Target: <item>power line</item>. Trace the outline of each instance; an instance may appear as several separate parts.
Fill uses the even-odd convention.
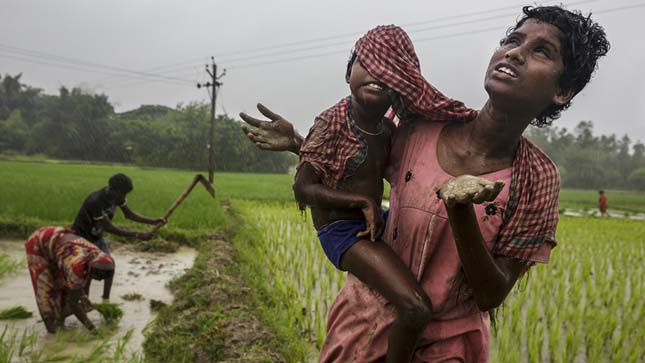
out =
[[[155,78],[188,83],[193,85],[193,81],[172,77],[165,76],[148,72],[144,72],[134,71],[129,69],[80,60],[72,58],[59,56],[54,54],[17,47],[0,43],[0,49],[2,49],[6,52],[30,58],[44,58],[44,59],[60,63],[69,64],[99,69],[104,69],[112,71],[126,73],[142,77]]]
[[[145,71],[136,71],[124,68],[89,62],[42,52],[0,44],[0,51],[4,47],[6,51],[23,56],[35,58],[41,57],[55,62],[109,70],[113,72],[99,71],[93,71],[40,61],[30,60],[35,63],[108,75],[112,77],[125,77],[125,80],[137,79],[145,81],[152,80],[158,81],[162,80],[180,82],[192,85],[193,81],[177,77],[166,76]],[[346,45],[349,41],[342,41],[329,44],[315,45],[297,49],[277,51],[251,56],[233,58],[227,59],[234,62],[229,69],[238,69],[300,60],[348,52]],[[249,63],[235,64],[237,61],[241,61],[272,56],[291,55],[295,53],[321,49],[337,46],[344,46],[343,50],[334,51],[266,61]],[[420,29],[408,31],[408,33],[416,33],[425,31],[476,23],[514,15],[514,14],[504,14],[427,27]],[[347,33],[328,37],[285,43],[279,45],[229,53],[236,54],[254,52],[269,49],[289,47],[294,45],[323,40],[337,39],[350,35],[355,35],[360,33]],[[517,7],[516,5],[432,19],[427,21],[407,24],[407,26],[415,26],[452,19],[484,14]],[[480,32],[490,31],[498,28],[486,28],[476,30],[435,36],[427,38],[417,39],[415,43],[437,39],[447,38]],[[598,14],[643,7],[645,4],[633,4],[624,6],[602,10],[594,13]],[[155,67],[154,69],[160,69],[177,67],[177,71],[190,68],[195,68],[195,65],[181,66],[189,62],[179,62],[171,65]],[[584,0],[566,4],[570,6],[594,2],[601,0]],[[123,72],[131,75],[126,75],[114,72]],[[13,56],[13,59],[26,60]]]
[[[253,67],[294,61],[327,56],[343,53],[347,53],[347,50],[339,50],[341,51],[336,51],[303,56],[299,57],[295,57],[265,62],[260,62],[229,66],[229,69],[237,69]],[[430,38],[426,38],[414,41],[414,43],[437,39],[448,38],[470,34],[477,33],[481,33],[494,30],[499,30],[501,29],[498,25],[493,27],[483,28],[464,32],[442,35]]]
[[[303,48],[298,48],[291,50],[287,50],[277,51],[249,56],[233,58],[220,58],[220,61],[227,62],[243,61],[244,60],[255,59],[270,56],[276,56],[311,50],[326,48],[343,45],[347,45],[350,41],[349,40],[329,44],[308,46]],[[495,15],[487,17],[437,25],[414,30],[408,30],[407,33],[412,34],[433,30],[483,22],[513,16],[517,14],[516,12]],[[574,5],[584,3],[594,2],[600,0],[585,0],[571,3],[568,5]],[[440,18],[443,20],[458,17],[463,17],[463,15]],[[493,12],[493,10],[482,11],[475,13],[478,14]],[[508,7],[494,9],[494,11],[507,8]],[[429,22],[421,22],[415,24],[424,24]]]
[[[229,66],[229,69],[239,69],[282,63],[326,56],[350,52],[346,49],[344,50],[340,50],[301,56],[297,57],[285,58],[270,61],[241,64],[233,64]],[[502,30],[506,28],[499,26],[490,27],[484,28],[461,32],[441,35],[418,39],[414,41],[415,44],[426,41],[450,38],[466,35],[491,31],[496,30]],[[629,5],[597,11],[593,14],[600,14],[636,8],[645,7],[645,4],[633,4]]]
[[[228,59],[224,57],[223,61],[228,62],[234,62],[273,56],[290,55],[294,53],[299,52],[314,50],[339,46],[344,46],[343,50],[334,51],[294,57],[288,59],[281,59],[245,64],[234,64],[230,66],[230,69],[246,68],[252,66],[270,64],[283,63],[289,60],[299,60],[348,52],[347,47],[348,41],[343,41],[327,44],[317,45],[289,50],[284,50],[249,56],[233,58]],[[415,30],[407,31],[407,33],[412,34],[425,31],[476,23],[516,15],[516,13],[506,13],[483,18],[478,18],[460,22],[438,25]],[[419,39],[415,40],[415,43],[431,40],[446,38],[470,34],[478,32],[484,32],[499,29],[498,28],[486,28],[473,31],[468,31]],[[627,9],[642,7],[642,4],[636,4],[627,6],[604,10],[604,11],[595,12],[596,14],[610,12]],[[569,6],[598,1],[600,0],[586,0],[566,4]],[[478,14],[487,13],[509,8],[505,7],[469,14]],[[441,18],[441,20],[466,16],[460,15]],[[336,36],[325,38],[327,39],[336,38]],[[424,24],[428,21],[414,24]]]
[[[55,67],[68,69],[85,72],[91,73],[95,73],[107,75],[118,75],[118,74],[100,70],[93,70],[82,68],[75,66],[67,64],[57,64],[40,60],[27,58],[9,54],[4,54],[0,52],[0,57],[18,60],[25,62],[44,65]],[[184,86],[188,85],[184,83],[179,83],[174,81],[170,81],[161,79],[153,79],[135,76],[131,76],[131,78],[144,79],[142,80],[158,82]]]
[[[197,61],[202,60],[207,57],[199,57],[201,58],[196,58],[189,60],[175,63],[166,65],[162,65],[147,69],[141,72],[164,71],[171,71],[177,69],[185,69],[195,67]],[[104,77],[97,79],[87,82],[90,83],[97,83],[106,81],[110,80],[115,77]],[[191,65],[189,67],[185,66],[189,64]],[[169,73],[174,73],[173,71]]]
[[[645,7],[645,3],[640,3],[642,4],[634,4],[621,7],[614,8],[610,9],[603,10],[595,12],[595,14],[609,13],[612,12],[619,11],[623,10],[636,8]]]
[[[124,78],[120,76],[112,77],[114,79],[99,83],[95,86],[107,89],[120,88],[127,87],[133,85],[141,84],[147,82],[147,80],[139,81],[133,81],[129,78]],[[203,64],[198,65],[194,65],[189,68],[193,68],[188,72],[182,72],[174,75],[178,77],[190,76],[197,80],[200,76],[199,75],[198,67],[201,71]],[[110,77],[106,77],[108,80]],[[90,81],[86,83],[91,83]]]
[[[273,50],[285,47],[290,47],[295,45],[308,44],[314,42],[326,41],[331,40],[350,37],[354,38],[365,33],[362,30],[361,32],[354,32],[304,40],[297,41],[250,49],[231,52],[218,55],[218,57],[247,53],[252,53],[267,50]],[[448,16],[431,19],[424,21],[404,24],[400,25],[403,27],[410,26],[415,26],[438,22],[459,18],[469,17],[469,16],[485,14],[502,10],[515,9],[519,6],[525,5],[525,3],[515,5],[497,8]],[[582,0],[580,1],[572,2],[567,5],[578,5],[586,3],[596,2],[602,0]],[[544,3],[560,2],[556,0],[548,0]],[[516,15],[514,13],[510,15]]]
[[[314,50],[342,45],[345,46],[352,41],[344,41],[323,45],[316,45],[303,48],[299,48],[292,50],[285,50],[263,54],[229,59],[225,58],[221,61],[229,62],[240,61],[265,57],[268,56],[292,54],[295,52]],[[413,34],[433,30],[470,24],[488,21],[511,16],[516,15],[516,13],[507,13],[488,17],[469,20],[460,22],[438,25],[415,30],[410,30],[406,32],[409,34]],[[349,49],[345,51],[349,53]]]
[[[262,47],[236,51],[221,54],[217,57],[224,57],[227,62],[251,59],[273,55],[289,54],[291,51],[276,51],[276,49],[292,47],[296,45],[305,44],[309,45],[314,42],[318,42],[344,38],[352,36],[352,40],[343,41],[325,45],[311,46],[292,50],[299,52],[323,48],[327,48],[338,45],[344,45],[353,40],[358,35],[362,35],[364,32],[353,32],[351,33],[346,33],[285,43]],[[424,21],[401,24],[405,27],[413,27],[455,19],[481,15],[509,9],[515,9],[519,6],[525,5],[525,3],[515,5],[483,10],[429,19]],[[177,73],[172,70],[177,71],[195,67],[194,63],[186,67],[175,68],[173,66],[189,64],[195,61],[190,59],[189,61],[181,62],[166,66],[162,66],[149,69],[148,71],[153,71],[165,69],[170,73]],[[454,26],[481,21],[485,19],[478,20],[476,19],[461,23],[457,23],[449,25],[443,25],[417,30],[408,31],[411,33],[450,26]],[[235,55],[241,54],[262,52],[268,50],[272,51],[267,54],[226,59],[225,57]],[[601,0],[581,0],[565,4],[568,6],[578,5],[588,3],[596,2]],[[556,0],[549,0],[544,3],[559,2]],[[91,81],[93,84],[102,80]],[[514,13],[502,16],[514,15]],[[494,19],[498,17],[497,16],[489,18]],[[202,57],[197,59],[204,59]]]

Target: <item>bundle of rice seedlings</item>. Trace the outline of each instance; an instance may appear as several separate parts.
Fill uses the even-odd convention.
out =
[[[5,320],[26,319],[33,317],[33,313],[28,311],[22,306],[16,306],[0,311],[0,320]]]
[[[106,322],[111,323],[115,323],[119,321],[123,315],[123,311],[117,304],[113,303],[101,303],[97,304],[92,304],[93,308],[101,314]]]
[[[137,293],[129,293],[121,296],[122,299],[126,301],[140,301],[144,299],[144,298],[141,294]]]
[[[150,307],[151,311],[155,312],[168,305],[165,302],[158,300],[151,299],[150,302]]]

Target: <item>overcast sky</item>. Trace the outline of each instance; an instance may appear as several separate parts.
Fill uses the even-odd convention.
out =
[[[173,107],[180,103],[209,100],[206,91],[195,87],[195,82],[207,80],[204,65],[212,54],[220,68],[228,68],[218,100],[217,112],[236,116],[241,110],[256,115],[255,104],[260,101],[294,122],[301,132],[306,132],[317,114],[348,93],[344,78],[345,65],[352,45],[361,34],[378,24],[398,24],[408,31],[415,45],[426,78],[450,97],[461,100],[471,107],[480,108],[486,100],[483,84],[483,75],[491,54],[508,27],[513,24],[521,12],[521,6],[535,3],[512,0],[416,1],[345,0],[305,1],[301,0],[237,1],[192,0],[188,1],[128,0],[93,1],[87,0],[0,0],[0,74],[22,72],[24,82],[55,94],[60,86],[76,86],[106,94],[119,112],[147,104],[161,104]],[[645,45],[639,25],[645,15],[645,0],[596,0],[563,2],[570,8],[595,13],[594,18],[604,26],[612,46],[609,55],[600,61],[597,73],[585,90],[574,99],[573,106],[554,124],[571,128],[581,120],[593,120],[597,133],[627,134],[633,139],[645,140]]]

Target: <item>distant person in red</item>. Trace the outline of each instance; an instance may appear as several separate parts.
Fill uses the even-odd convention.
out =
[[[601,216],[605,216],[608,217],[609,215],[607,212],[607,198],[603,190],[600,190],[599,193],[600,197],[599,198],[599,209]]]

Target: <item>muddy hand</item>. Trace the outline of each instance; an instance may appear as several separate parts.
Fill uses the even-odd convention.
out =
[[[488,201],[494,200],[503,188],[505,184],[501,181],[492,181],[482,178],[469,175],[463,175],[454,179],[447,181],[440,190],[440,194],[441,198],[448,206],[452,206],[456,204],[466,204],[470,203],[479,204]]]
[[[289,150],[294,147],[295,131],[292,124],[281,116],[273,112],[263,105],[258,103],[257,107],[260,112],[271,121],[257,119],[250,116],[243,112],[238,115],[247,123],[241,126],[247,137],[260,149],[275,151],[284,151]]]

